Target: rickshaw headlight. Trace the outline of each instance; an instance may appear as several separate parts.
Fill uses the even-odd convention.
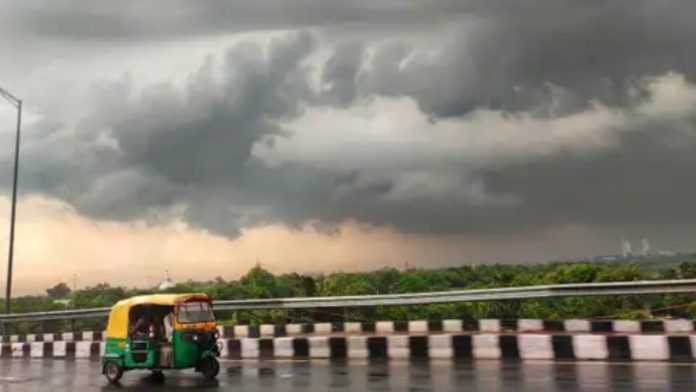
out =
[[[214,334],[214,336],[215,340],[219,339],[220,335],[219,331],[215,331]]]
[[[196,334],[194,334],[192,338],[194,340],[192,341],[197,341],[199,340],[199,336]]]

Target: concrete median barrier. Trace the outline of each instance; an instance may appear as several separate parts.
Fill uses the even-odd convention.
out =
[[[616,334],[522,333],[516,334],[479,332],[472,334],[393,335],[385,336],[307,336],[260,338],[222,338],[221,358],[230,360],[277,359],[383,359],[400,360],[419,359],[484,360],[501,360],[618,361],[651,361],[696,362],[696,335]],[[95,341],[55,341],[51,342],[23,342],[3,343],[1,353],[2,358],[90,359],[97,360],[104,351],[103,342]]]
[[[696,329],[694,320],[570,320],[506,319],[382,321],[364,322],[243,325],[218,327],[223,345],[221,357],[225,359],[288,358],[386,358],[396,360],[415,358],[448,359],[586,360],[673,361],[693,362],[696,351]],[[39,358],[98,359],[104,350],[103,331],[68,332],[2,336],[2,358]]]
[[[695,362],[694,349],[696,345],[696,335],[619,335],[501,334],[481,333],[471,335],[459,335],[441,334],[437,335],[363,336],[252,338],[236,339],[224,339],[224,359],[272,359],[276,358],[315,359],[351,359],[358,358],[404,360],[421,358],[430,359],[475,360],[534,360],[587,361],[591,360],[610,361],[656,361]],[[265,349],[246,350],[247,346],[261,347]]]

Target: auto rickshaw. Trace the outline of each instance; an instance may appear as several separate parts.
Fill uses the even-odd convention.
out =
[[[163,379],[163,370],[193,368],[209,379],[215,378],[219,371],[219,364],[216,358],[221,351],[217,341],[219,337],[212,309],[212,298],[205,294],[156,294],[138,296],[120,301],[113,306],[110,312],[106,331],[105,350],[102,360],[102,372],[110,382],[117,382],[122,376],[124,371],[139,369],[151,370],[154,377]]]

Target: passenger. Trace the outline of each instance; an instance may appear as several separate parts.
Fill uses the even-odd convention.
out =
[[[150,327],[144,315],[141,315],[133,326],[131,330],[131,335],[142,334],[147,335],[149,331]]]
[[[167,341],[171,342],[172,338],[173,330],[173,315],[172,311],[169,311],[165,316],[163,322],[164,320],[165,336]]]

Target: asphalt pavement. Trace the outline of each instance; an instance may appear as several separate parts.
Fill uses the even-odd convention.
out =
[[[631,363],[581,362],[577,363],[480,361],[456,363],[449,361],[410,362],[406,361],[354,361],[346,362],[324,361],[254,361],[224,362],[217,381],[207,381],[192,371],[166,372],[165,381],[161,383],[154,382],[145,371],[127,372],[119,385],[109,385],[101,374],[99,362],[81,360],[2,359],[0,363],[0,391],[122,391],[219,390],[242,391],[504,391],[693,391],[696,386],[696,365],[649,362]]]

